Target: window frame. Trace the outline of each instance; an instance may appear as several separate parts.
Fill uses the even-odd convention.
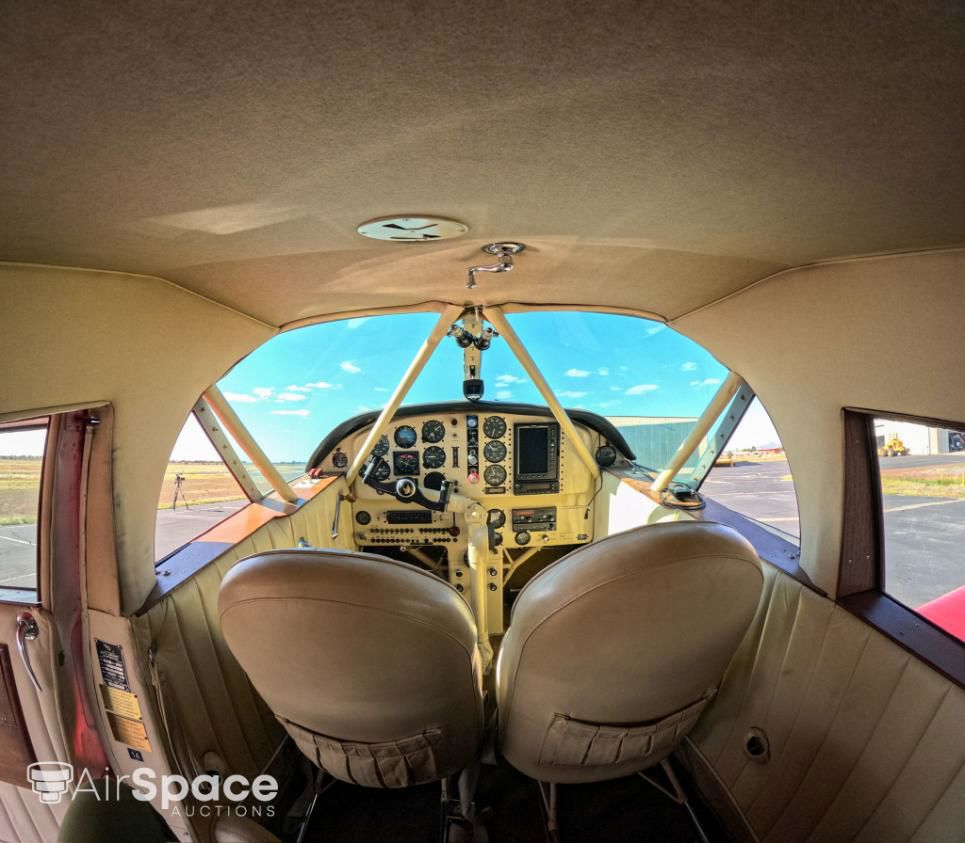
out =
[[[965,644],[923,616],[896,600],[885,592],[885,554],[883,501],[874,424],[875,418],[909,422],[965,432],[964,423],[885,411],[847,407],[842,410],[845,443],[843,519],[836,602],[961,687],[965,688]]]
[[[45,496],[46,480],[50,467],[51,428],[53,420],[52,413],[0,422],[0,434],[16,431],[44,430],[44,448],[41,460],[39,483],[37,493],[37,542],[35,550],[35,585],[30,588],[0,585],[0,604],[30,606],[41,606],[43,601],[41,567],[41,542],[45,512]]]

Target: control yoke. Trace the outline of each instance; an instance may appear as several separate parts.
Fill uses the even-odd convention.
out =
[[[401,478],[393,482],[380,481],[375,478],[378,467],[382,464],[389,465],[382,457],[373,455],[363,468],[361,476],[364,483],[380,492],[393,496],[399,501],[405,503],[414,503],[432,511],[445,512],[451,496],[453,484],[448,480],[444,480],[440,486],[438,499],[434,500],[426,495],[424,490],[413,478]]]

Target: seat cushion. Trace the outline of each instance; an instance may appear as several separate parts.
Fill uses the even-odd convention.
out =
[[[412,566],[375,555],[332,550],[293,550],[263,553],[238,563],[225,578],[219,597],[219,609],[225,640],[261,695],[307,756],[339,779],[376,787],[398,787],[438,779],[462,769],[478,750],[482,736],[482,701],[480,663],[472,614],[462,597],[447,583]]]
[[[664,758],[693,726],[707,699],[713,694],[758,605],[763,582],[760,561],[748,541],[722,525],[700,522],[680,522],[643,527],[610,537],[575,551],[538,574],[520,593],[496,664],[500,752],[519,770],[542,781],[579,782],[603,780],[633,773]]]

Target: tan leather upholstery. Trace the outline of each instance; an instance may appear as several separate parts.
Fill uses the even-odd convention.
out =
[[[620,777],[657,763],[671,751],[695,723],[750,624],[760,598],[762,579],[760,562],[749,543],[730,529],[711,523],[682,522],[641,527],[579,549],[541,572],[521,591],[498,659],[497,682],[500,751],[511,764],[531,777],[548,782],[585,782]]]
[[[774,568],[765,564],[765,593],[756,617],[725,676],[718,697],[683,745],[705,796],[710,797],[736,839],[774,843],[855,841],[859,843],[965,841],[965,692],[853,615]],[[767,763],[754,762],[744,751],[746,737],[752,726],[765,731],[771,751]]]
[[[380,556],[333,550],[289,550],[264,553],[239,562],[224,579],[219,596],[219,612],[225,640],[265,701],[308,757],[339,779],[374,787],[402,787],[440,779],[465,767],[478,752],[483,732],[481,677],[475,626],[467,604],[449,584],[423,571]]]

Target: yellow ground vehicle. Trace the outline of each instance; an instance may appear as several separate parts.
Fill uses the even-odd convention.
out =
[[[909,452],[908,448],[896,434],[886,438],[883,445],[877,448],[878,456],[906,456]]]

